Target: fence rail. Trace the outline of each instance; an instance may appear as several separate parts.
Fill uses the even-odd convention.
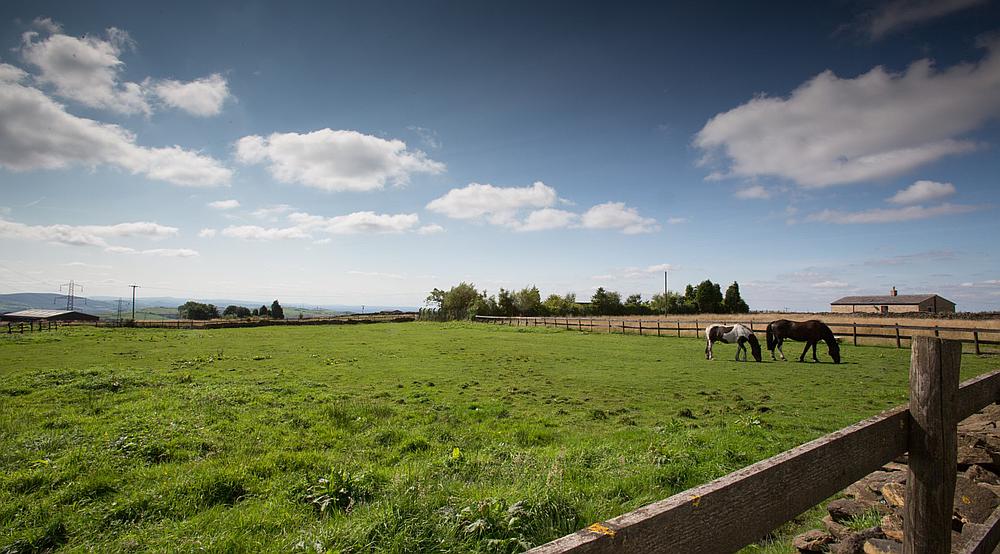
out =
[[[24,334],[27,324],[27,329],[29,332],[44,331],[49,331],[58,328],[58,322],[54,321],[42,321],[44,320],[13,322],[5,322],[7,327],[7,334],[13,334],[15,333]]]
[[[698,321],[674,321],[647,319],[582,318],[578,317],[526,317],[476,316],[475,321],[516,326],[539,326],[594,331],[646,334],[660,336],[691,336],[700,337],[704,330]],[[904,340],[911,345],[914,338],[922,335],[912,334],[913,331],[933,332],[937,338],[943,333],[953,335],[945,338],[972,345],[977,354],[982,353],[982,347],[988,345],[1000,345],[1000,329],[941,326],[831,322],[824,322],[843,340],[850,338],[855,346],[859,339],[878,339],[895,343],[897,348],[902,348]],[[740,323],[748,326],[753,332],[764,332],[767,323],[752,321],[712,321],[710,323]],[[892,333],[864,333],[864,329],[892,331]]]
[[[909,474],[907,480],[907,514],[904,520],[904,552],[932,554],[950,552],[952,503],[956,476],[957,422],[1000,399],[1000,370],[957,384],[962,347],[958,342],[920,336],[913,342],[910,374],[912,403],[883,413],[737,471],[716,480],[571,534],[529,551],[534,554],[629,552],[676,552],[693,553],[732,552],[761,539],[771,531],[902,454],[909,452]],[[964,552],[991,552],[1000,540],[1000,508],[983,531],[966,545]]]

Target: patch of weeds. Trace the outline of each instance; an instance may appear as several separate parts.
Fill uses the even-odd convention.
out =
[[[322,516],[326,516],[336,511],[350,512],[357,504],[371,500],[385,483],[385,479],[374,473],[364,471],[358,472],[352,472],[342,469],[332,470],[328,477],[321,478],[313,484],[307,487],[303,501],[313,506],[317,513]]]
[[[690,419],[694,419],[697,417],[693,413],[691,409],[687,408],[683,408],[677,412],[677,416]]]
[[[870,509],[861,514],[854,516],[844,523],[851,531],[859,531],[881,525],[882,516],[876,509]]]
[[[59,519],[51,522],[44,528],[35,532],[32,537],[22,538],[8,544],[0,550],[0,554],[20,554],[49,552],[54,551],[59,548],[67,542],[69,537],[65,524]]]
[[[195,499],[197,506],[210,506],[221,505],[232,506],[247,496],[248,491],[241,477],[227,473],[217,473],[198,480],[187,489],[187,493]]]
[[[408,440],[401,446],[400,453],[405,455],[406,454],[427,451],[431,446],[427,440],[421,437],[417,437]]]
[[[592,409],[589,415],[590,419],[595,420],[608,420],[608,414],[604,410],[598,409]]]
[[[140,459],[149,464],[156,464],[168,461],[172,458],[171,451],[169,447],[157,441],[152,441],[147,437],[140,435],[135,435],[123,434],[118,437],[109,444],[110,448],[118,452],[126,458],[135,459]]]

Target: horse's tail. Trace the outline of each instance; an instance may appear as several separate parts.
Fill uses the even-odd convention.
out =
[[[772,328],[773,323],[767,325],[766,332],[766,338],[767,348],[769,351],[773,351],[776,345],[774,335]]]
[[[838,364],[841,362],[839,344],[832,330],[827,325],[820,323],[823,327],[822,337],[828,347],[829,353],[834,362]]]

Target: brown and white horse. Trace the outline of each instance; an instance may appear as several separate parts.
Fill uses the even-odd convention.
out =
[[[811,346],[813,360],[818,362],[816,354],[816,345],[821,340],[826,342],[831,357],[835,363],[839,364],[841,359],[839,345],[831,329],[825,324],[818,320],[811,320],[803,322],[796,322],[782,319],[771,322],[766,329],[767,346],[772,355],[772,359],[776,359],[773,351],[777,348],[782,360],[786,360],[781,348],[784,339],[807,342],[800,358],[800,362],[804,361],[804,357]]]
[[[714,324],[707,327],[705,331],[706,341],[706,347],[705,351],[707,359],[713,360],[713,353],[712,349],[714,342],[733,343],[737,343],[736,361],[740,361],[740,355],[742,352],[743,361],[747,361],[747,356],[746,343],[750,343],[752,354],[757,362],[761,362],[761,350],[759,342],[753,333],[746,327],[740,324],[736,324],[732,326],[727,326],[719,324]]]

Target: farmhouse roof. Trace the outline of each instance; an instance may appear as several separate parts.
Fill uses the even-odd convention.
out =
[[[935,294],[916,294],[912,295],[899,295],[893,296],[889,295],[869,296],[847,296],[831,302],[831,305],[866,305],[870,304],[877,305],[910,305],[919,304],[927,300],[937,297],[943,300],[945,299]]]
[[[44,319],[70,314],[75,314],[87,317],[95,317],[82,312],[67,310],[39,309],[29,309],[14,312],[10,312],[3,314],[3,317],[14,317],[21,318]]]

